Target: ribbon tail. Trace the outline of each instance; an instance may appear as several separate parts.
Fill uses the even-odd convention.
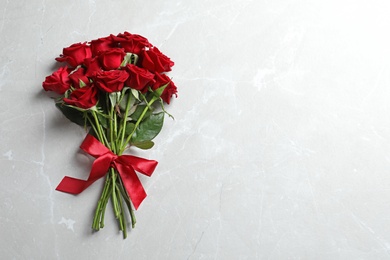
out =
[[[122,182],[126,189],[135,208],[137,210],[139,206],[146,197],[147,195],[136,173],[132,167],[127,167],[121,164],[117,163],[116,168],[121,176]]]
[[[137,171],[141,173],[150,177],[154,171],[158,163],[158,162],[154,160],[150,160],[130,155],[122,155],[116,160],[122,164],[127,165],[131,165],[132,168]]]
[[[94,161],[88,178],[87,180],[83,180],[67,176],[64,177],[57,187],[56,190],[72,194],[79,194],[87,188],[93,183],[97,180],[103,177],[107,172],[110,166],[112,157],[111,154],[105,154]]]
[[[69,177],[70,176],[65,176],[56,188],[57,191],[66,192],[66,193],[75,194],[79,194],[93,183],[93,181],[87,181],[75,178]]]

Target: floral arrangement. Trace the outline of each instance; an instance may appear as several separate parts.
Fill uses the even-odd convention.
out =
[[[142,149],[150,149],[154,144],[152,140],[158,135],[163,125],[164,115],[169,115],[164,108],[164,104],[169,104],[173,95],[177,95],[177,88],[166,73],[170,71],[174,63],[156,47],[151,44],[147,39],[139,35],[125,32],[117,35],[112,35],[87,42],[74,44],[64,49],[62,54],[55,59],[59,62],[65,62],[65,65],[46,78],[42,85],[44,90],[55,92],[57,96],[55,100],[56,105],[69,120],[84,127],[87,131],[87,135],[80,148],[95,158],[88,179],[84,180],[65,176],[55,190],[75,194],[79,194],[99,178],[106,177],[102,193],[97,205],[92,225],[93,229],[97,231],[104,226],[104,217],[107,204],[111,198],[114,212],[125,239],[127,236],[127,225],[129,220],[134,228],[136,221],[134,212],[147,195],[138,177],[136,172],[146,175],[151,176],[158,162],[130,155],[123,154],[130,147],[136,147]]]

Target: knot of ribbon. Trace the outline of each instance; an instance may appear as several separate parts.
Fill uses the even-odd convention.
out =
[[[122,155],[118,156],[111,151],[93,136],[88,134],[80,146],[81,149],[92,156],[96,158],[92,165],[90,174],[87,180],[82,180],[67,176],[64,177],[57,187],[56,190],[73,194],[79,194],[97,180],[105,176],[111,166],[116,169],[120,176],[123,184],[136,210],[146,196],[146,193],[135,171],[139,172],[147,176],[151,176],[158,162],[154,160],[150,160],[130,155]]]

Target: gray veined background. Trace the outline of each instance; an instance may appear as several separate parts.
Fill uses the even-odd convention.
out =
[[[264,1],[233,0],[229,1],[95,1],[0,1],[0,231],[0,258],[5,259],[390,259],[390,36],[390,3],[386,1],[341,0],[337,1]],[[170,74],[179,89],[179,96],[168,108],[176,120],[167,119],[153,149],[137,154],[160,162],[152,178],[141,178],[148,196],[137,212],[137,225],[126,240],[122,239],[109,207],[106,216],[106,228],[92,235],[90,227],[96,202],[101,191],[102,181],[98,182],[76,197],[53,190],[64,175],[86,178],[92,160],[77,149],[85,135],[83,129],[67,121],[41,89],[41,82],[53,71],[54,59],[67,45],[125,31],[142,34],[177,63]]]

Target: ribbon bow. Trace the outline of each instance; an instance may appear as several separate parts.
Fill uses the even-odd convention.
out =
[[[92,168],[89,176],[87,180],[78,179],[67,176],[64,177],[57,187],[56,190],[73,194],[79,194],[97,180],[105,176],[110,167],[114,167],[118,172],[136,210],[146,196],[146,193],[135,171],[135,170],[150,177],[152,174],[158,162],[153,160],[149,160],[129,155],[124,155],[118,156],[111,151],[94,137],[91,135],[87,135],[80,148],[97,159],[92,163]]]

